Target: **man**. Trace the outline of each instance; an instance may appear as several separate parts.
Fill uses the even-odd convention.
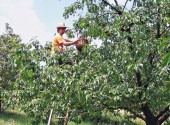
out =
[[[52,57],[55,53],[55,51],[61,52],[65,49],[62,47],[66,46],[69,46],[74,44],[78,41],[76,40],[77,41],[72,41],[64,39],[62,36],[65,32],[66,28],[67,28],[64,23],[60,22],[57,24],[57,32],[55,36],[53,37],[52,46],[51,55]]]
[[[57,32],[55,36],[53,37],[52,46],[51,53],[51,57],[53,57],[56,51],[59,52],[63,52],[64,50],[64,46],[69,46],[74,44],[78,41],[76,40],[77,41],[72,41],[64,39],[62,36],[65,32],[66,28],[67,28],[64,23],[60,22],[57,24]],[[59,59],[59,64],[62,64],[62,59]]]

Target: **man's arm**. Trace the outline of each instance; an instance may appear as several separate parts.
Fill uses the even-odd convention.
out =
[[[74,41],[67,40],[63,41],[63,45],[68,46],[75,44],[77,41],[78,40]]]

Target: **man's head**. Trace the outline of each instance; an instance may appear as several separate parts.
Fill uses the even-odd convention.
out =
[[[67,28],[63,22],[59,22],[57,25],[57,32],[62,35],[62,33],[63,35],[66,29]]]

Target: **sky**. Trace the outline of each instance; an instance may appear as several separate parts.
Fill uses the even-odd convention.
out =
[[[20,35],[21,38],[24,43],[29,43],[31,38],[35,37],[39,40],[41,44],[45,44],[47,40],[48,41],[51,41],[53,36],[56,31],[56,26],[58,22],[63,22],[70,28],[72,28],[73,22],[73,21],[77,19],[79,17],[71,17],[67,19],[64,19],[63,14],[65,7],[67,7],[76,1],[77,0],[0,0],[0,34],[6,33],[5,32],[5,23],[9,23],[9,24],[13,29],[16,34]],[[126,0],[118,0],[119,4],[124,4]],[[115,0],[109,0],[108,1],[112,2]]]

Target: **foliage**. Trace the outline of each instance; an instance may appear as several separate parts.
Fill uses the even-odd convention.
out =
[[[75,2],[80,5],[80,8],[75,7],[78,5],[74,4],[67,8],[63,16],[67,18],[78,10],[87,7],[87,12],[84,17],[80,17],[78,21],[76,21],[74,25],[75,31],[80,30],[78,31],[89,38],[98,39],[103,40],[103,44],[99,49],[92,52],[88,50],[88,52],[78,69],[84,77],[80,79],[85,82],[88,89],[83,91],[89,102],[85,105],[93,104],[92,109],[88,108],[90,111],[95,112],[94,109],[100,111],[105,108],[109,109],[112,111],[119,109],[125,110],[131,113],[134,117],[138,117],[144,120],[148,124],[162,124],[169,116],[169,87],[170,79],[169,74],[170,70],[169,63],[170,65],[169,39],[170,41],[169,32],[169,18],[169,6],[170,4],[168,0],[162,0],[156,1],[152,0],[146,1],[147,0],[134,1],[132,8],[126,11],[127,0],[124,6],[119,5],[117,1],[115,0],[113,4],[110,3],[106,0],[102,0],[98,1],[94,0],[80,0]],[[161,97],[155,100],[156,97]]]
[[[90,118],[100,118],[102,111],[106,109],[116,115],[118,110],[121,110],[127,113],[128,120],[126,123],[130,122],[131,118],[140,118],[145,121],[147,125],[151,125],[162,124],[169,116],[169,106],[170,102],[169,98],[170,94],[169,88],[170,80],[169,71],[170,73],[169,60],[170,54],[169,50],[170,46],[169,42],[170,38],[169,23],[169,5],[168,0],[161,0],[157,1],[151,0],[148,1],[142,0],[134,2],[133,6],[128,12],[125,6],[119,6],[115,0],[115,4],[112,4],[105,0],[95,1],[97,0],[77,0],[76,3],[67,8],[64,14],[66,18],[70,15],[75,14],[77,10],[87,6],[88,13],[83,17],[81,17],[75,22],[73,31],[80,33],[84,36],[88,36],[87,39],[99,39],[103,41],[101,48],[94,48],[91,44],[80,53],[71,48],[63,53],[57,54],[52,58],[50,55],[50,45],[46,44],[43,48],[35,39],[33,43],[31,43],[16,49],[15,55],[11,56],[13,64],[16,68],[20,68],[15,85],[15,95],[18,99],[17,104],[26,112],[36,117],[37,121],[43,119],[47,119],[52,103],[55,102],[54,109],[55,115],[65,116],[66,111],[69,110],[71,115],[70,119],[77,122],[81,119]],[[72,60],[73,64],[72,65],[64,64],[59,66],[58,61],[59,57],[65,60]]]
[[[14,87],[13,86],[13,82],[15,81],[15,77],[17,73],[17,69],[12,66],[9,61],[10,59],[8,57],[9,54],[13,55],[14,53],[14,49],[19,47],[20,46],[20,42],[21,40],[19,36],[13,33],[13,29],[8,25],[10,24],[6,24],[6,33],[0,36],[0,112],[2,108],[6,108],[10,106],[10,107],[14,107],[15,101],[15,97],[13,95],[13,91]]]

